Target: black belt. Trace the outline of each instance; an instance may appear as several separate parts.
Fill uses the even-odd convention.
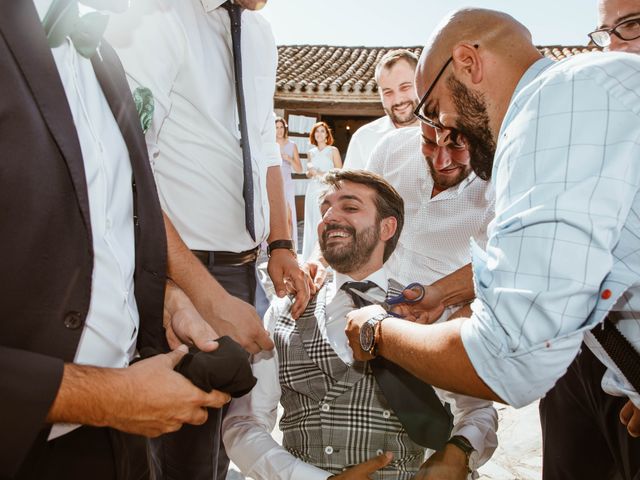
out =
[[[205,265],[224,266],[239,266],[249,264],[256,261],[258,254],[259,247],[255,247],[254,249],[238,253],[222,251],[209,251],[191,250],[194,255]]]

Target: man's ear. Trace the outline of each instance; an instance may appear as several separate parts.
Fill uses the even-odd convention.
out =
[[[452,55],[453,59],[453,66],[463,84],[464,83],[471,82],[471,84],[477,84],[481,82],[483,78],[483,68],[482,59],[479,53],[479,48],[475,45],[464,43],[454,47]]]
[[[380,239],[385,242],[389,240],[396,233],[397,227],[397,219],[394,217],[387,217],[382,219],[380,223]]]

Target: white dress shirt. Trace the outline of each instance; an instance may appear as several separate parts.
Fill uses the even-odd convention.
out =
[[[374,148],[383,136],[388,132],[396,129],[395,125],[387,115],[362,126],[354,133],[349,142],[348,148],[344,163],[343,168],[348,169],[364,169]]]
[[[522,406],[544,395],[566,371],[584,340],[608,369],[601,382],[604,390],[613,395],[628,397],[640,408],[640,395],[629,384],[589,332],[612,309],[625,317],[616,323],[620,331],[640,352],[640,162],[640,57],[629,53],[583,54],[555,63],[543,58],[532,65],[518,83],[500,131],[493,170],[496,192],[496,217],[489,227],[486,251],[474,247],[473,267],[477,298],[472,319],[463,324],[461,333],[464,346],[480,378],[510,405]]]
[[[77,53],[68,37],[66,42],[51,50],[63,85],[79,139],[87,183],[94,257],[90,306],[74,361],[75,363],[106,367],[126,367],[135,351],[139,319],[134,292],[133,275],[135,267],[135,255],[133,217],[132,172],[128,151],[118,126],[99,84],[90,61]],[[53,0],[34,0],[35,6],[42,20]],[[71,430],[70,426],[54,425],[49,438],[54,438]]]
[[[275,136],[273,105],[277,53],[270,27],[258,12],[244,11],[242,15],[242,43],[243,82],[246,105],[253,174],[256,242],[246,232],[243,195],[243,161],[240,147],[229,15],[221,5],[224,0],[137,0],[127,13],[113,17],[106,35],[121,57],[132,89],[142,86],[152,90],[155,103],[152,125],[146,135],[162,206],[190,249],[239,252],[253,248],[267,237],[269,229],[269,205],[266,186],[267,167],[280,166],[281,158]]]
[[[432,198],[433,180],[421,150],[421,131],[419,127],[407,127],[390,131],[378,144],[365,168],[379,174],[395,187],[404,200],[405,212],[405,224],[396,249],[385,265],[391,277],[405,284],[418,281],[424,284],[430,284],[467,264],[471,261],[470,242],[471,237],[483,246],[486,240],[486,229],[494,215],[494,191],[490,183],[483,181],[472,173],[458,185],[443,191]]]
[[[258,380],[257,384],[249,394],[233,400],[223,423],[223,438],[228,456],[245,474],[257,480],[323,480],[329,477],[330,473],[302,461],[291,454],[274,440],[270,434],[275,425],[281,393],[277,350],[254,354],[252,361],[253,374]],[[442,401],[450,403],[454,419],[452,435],[464,435],[480,454],[480,465],[490,458],[497,445],[497,415],[490,403],[435,389]],[[346,314],[354,308],[349,294],[340,289],[344,282],[353,280],[346,275],[336,274],[335,281],[327,283],[325,318],[318,318],[318,327],[322,335],[330,344],[341,359],[348,364],[353,363],[353,356],[344,330],[346,326]],[[290,314],[290,299],[277,299],[265,316],[265,327],[272,335],[279,316]],[[384,299],[388,285],[387,272],[382,268],[362,281],[373,281],[378,286],[366,292],[375,298]]]

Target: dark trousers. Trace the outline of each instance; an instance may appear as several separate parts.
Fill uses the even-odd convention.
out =
[[[209,409],[208,421],[201,426],[185,425],[178,431],[151,440],[151,446],[155,479],[161,480],[224,480],[230,463],[221,440],[221,429],[222,419],[227,408],[222,409]],[[255,263],[238,266],[222,266],[213,264],[215,259],[211,258],[210,264],[205,266],[227,292],[253,305],[255,301],[256,279],[256,270]]]
[[[23,463],[15,480],[148,480],[150,476],[147,454],[147,443],[145,438],[116,431],[112,429],[83,426],[67,434],[50,441],[46,440],[48,435],[44,432],[40,435]]]
[[[540,409],[543,439],[543,480],[602,480],[613,479],[640,480],[640,438],[632,438],[619,420],[619,411],[629,399],[608,395],[601,389],[601,380],[606,368],[584,344],[581,352],[570,366],[567,372],[540,402]]]

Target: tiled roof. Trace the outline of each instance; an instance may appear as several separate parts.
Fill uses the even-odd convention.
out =
[[[422,47],[349,47],[318,45],[292,45],[278,47],[279,57],[276,86],[276,100],[296,100],[326,101],[347,100],[353,102],[379,102],[374,74],[375,65],[384,54],[396,48],[404,48],[420,56]],[[559,60],[580,53],[597,50],[595,46],[558,46],[540,46],[538,48],[545,56],[555,60]]]

